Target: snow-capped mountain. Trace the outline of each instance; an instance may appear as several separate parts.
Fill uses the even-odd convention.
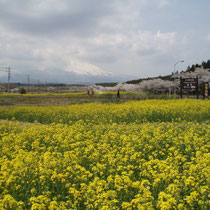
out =
[[[21,82],[19,83],[27,82],[26,78],[21,79],[21,76],[16,76],[17,74],[30,75],[31,84],[35,81],[40,80],[41,83],[54,83],[77,84],[92,84],[96,83],[117,82],[123,82],[127,81],[131,79],[135,79],[135,77],[109,72],[105,70],[101,67],[97,65],[88,62],[72,59],[58,68],[55,68],[55,63],[42,65],[38,66],[35,68],[31,68],[31,66],[22,68],[19,72],[12,68],[11,69],[11,82]],[[0,73],[0,82],[7,82],[7,73]]]
[[[94,68],[90,69],[86,69],[82,71],[78,71],[77,69],[70,70],[72,69],[63,70],[59,69],[31,70],[23,71],[19,72],[15,71],[11,71],[11,77],[10,82],[14,82],[27,83],[27,81],[25,77],[21,78],[20,74],[26,75],[30,75],[30,83],[37,83],[37,80],[40,80],[40,83],[55,83],[76,84],[91,84],[109,82],[124,82],[131,79],[134,79],[134,77],[125,75],[110,73],[111,72],[106,72],[99,68]],[[7,73],[0,74],[0,83],[3,82],[7,82],[7,75]]]
[[[101,68],[95,65],[85,62],[80,62],[73,60],[75,61],[71,61],[69,66],[67,66],[64,70],[68,72],[75,73],[79,75],[85,75],[100,76],[104,76],[113,77],[118,75],[113,73],[105,71]]]

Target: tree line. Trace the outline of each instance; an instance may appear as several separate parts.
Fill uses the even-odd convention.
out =
[[[172,78],[173,73],[170,75],[168,75],[155,77],[141,78],[136,80],[132,80],[125,82],[128,84],[137,84],[143,81],[148,80],[156,79],[161,78],[159,79],[173,81],[173,76]],[[196,68],[199,68],[204,67],[202,68],[206,69],[210,68],[210,60],[206,60],[208,61],[204,61],[200,64],[193,64],[192,66],[188,66],[186,71],[182,71],[181,73],[188,72],[194,72]],[[178,72],[179,71],[175,72],[178,73]]]
[[[202,66],[204,70],[205,69],[210,68],[210,60],[206,61],[207,62],[203,61],[199,66],[199,64],[195,64],[194,66],[194,63],[191,67],[189,66],[188,65],[186,72],[194,72],[196,68],[201,68]]]

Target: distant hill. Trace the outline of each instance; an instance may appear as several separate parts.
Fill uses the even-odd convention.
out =
[[[113,87],[117,85],[119,83],[117,82],[112,82],[114,83],[109,82],[107,83],[96,83],[95,85],[106,87]]]
[[[141,78],[140,79],[127,81],[126,84],[138,84],[142,82],[143,81],[158,79],[160,79],[169,81],[173,81],[173,74],[170,75],[162,76],[155,77]],[[197,71],[195,70],[199,68],[206,69],[210,69],[210,60],[207,61],[203,61],[200,65],[198,64],[194,64],[190,67],[191,66],[188,66],[186,71],[181,71],[180,74],[193,72]],[[177,71],[176,73],[178,73]]]
[[[117,85],[113,86],[115,84],[109,85],[105,84],[95,85],[94,88],[101,92],[106,91],[118,91],[116,90],[127,91],[149,92],[158,93],[168,93],[174,86],[174,75],[172,74],[170,75],[154,77],[143,78],[136,80],[132,80],[125,83],[118,83]],[[208,62],[202,62],[201,66],[197,64],[187,68],[187,70],[179,73],[178,74],[178,70],[175,75],[176,79],[175,81],[176,83],[176,89],[179,90],[180,86],[180,82],[179,77],[186,78],[190,77],[193,78],[198,77],[199,83],[205,82],[209,82],[210,80],[210,61],[206,61]]]
[[[196,69],[197,68],[210,69],[210,60],[206,61],[207,62],[203,61],[200,65],[198,64],[197,64],[190,66],[192,67],[188,66],[186,72],[194,72]]]

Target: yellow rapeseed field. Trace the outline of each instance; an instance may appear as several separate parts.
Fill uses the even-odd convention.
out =
[[[0,209],[86,209],[208,209],[210,205],[209,199],[210,185],[210,127],[209,123],[210,111],[210,102],[193,100],[150,100],[146,101],[135,101],[119,104],[87,104],[62,107],[20,107],[0,108],[0,119],[7,119],[0,122]],[[18,121],[31,122],[37,123],[23,123]]]
[[[203,101],[191,100],[147,100],[143,101],[132,101],[120,104],[111,103],[103,104],[92,103],[86,104],[79,104],[68,106],[30,106],[4,107],[0,107],[0,119],[16,119],[22,121],[33,122],[38,121],[38,122],[47,124],[52,123],[65,123],[70,124],[79,120],[82,120],[88,123],[102,124],[113,123],[131,123],[154,122],[180,122],[184,120],[187,121],[202,122],[210,119],[210,102],[207,100]]]

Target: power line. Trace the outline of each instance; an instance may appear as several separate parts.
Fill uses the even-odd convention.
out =
[[[10,84],[11,72],[11,68],[9,67],[0,67],[1,69],[5,69],[0,71],[4,71],[8,73],[8,77],[7,90],[8,94],[10,91]]]
[[[37,83],[38,87],[38,92],[40,91],[40,87],[39,89],[40,84],[44,84],[45,83],[41,81],[36,79],[31,79],[29,74],[24,74],[16,73],[14,74],[13,72],[13,76],[16,77],[23,79],[27,79],[28,92],[29,94],[30,81]],[[7,91],[10,92],[10,86],[11,72],[11,68],[9,67],[5,67],[1,66],[3,67],[0,66],[0,71],[3,71],[8,73],[8,80],[7,87]]]
[[[27,87],[28,85],[28,94],[29,92],[29,82],[30,78],[29,80],[30,77],[28,73],[28,75],[20,74],[15,74],[15,76],[20,78],[23,77],[25,78],[23,79],[27,79],[28,83]]]

